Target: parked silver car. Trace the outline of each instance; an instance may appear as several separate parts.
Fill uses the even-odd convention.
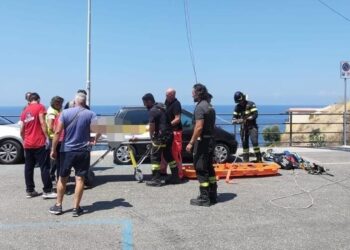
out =
[[[0,116],[0,164],[13,164],[21,162],[24,158],[24,153],[22,141],[20,134],[20,126],[3,117]]]

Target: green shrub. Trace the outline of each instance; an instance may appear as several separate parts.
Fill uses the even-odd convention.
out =
[[[320,129],[313,129],[311,132],[310,136],[309,134],[309,141],[311,145],[311,146],[316,147],[321,147],[325,146],[325,136],[320,133]]]
[[[281,133],[278,125],[272,125],[274,126],[264,128],[263,131],[263,136],[265,143],[266,146],[275,146],[279,144],[281,140]]]

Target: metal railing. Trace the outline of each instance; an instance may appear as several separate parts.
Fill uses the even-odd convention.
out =
[[[304,112],[302,113],[290,112],[284,113],[261,113],[258,118],[259,134],[259,144],[262,146],[266,146],[272,142],[264,140],[264,129],[269,127],[278,126],[278,132],[268,132],[271,134],[278,134],[282,139],[274,145],[289,146],[306,146],[310,147],[331,146],[336,146],[345,145],[350,138],[344,138],[344,134],[350,135],[349,134],[350,113],[326,113]],[[232,114],[224,113],[217,113],[217,125],[229,132],[235,134],[237,140],[240,141],[240,125],[231,125]],[[14,122],[18,121],[19,117],[12,115],[0,115]],[[109,117],[114,116],[114,114],[97,114],[101,117]],[[319,118],[328,116],[328,119],[321,119],[321,121],[316,121]],[[332,130],[324,128],[327,126],[332,126]],[[310,118],[314,120],[314,122],[309,122]],[[346,126],[346,133],[344,133],[344,129]],[[304,119],[299,118],[304,115]],[[336,122],[331,122],[333,120]]]
[[[349,114],[339,113],[327,113],[305,112],[301,113],[297,112],[288,112],[284,113],[261,113],[258,118],[259,134],[259,145],[264,146],[270,145],[271,141],[265,141],[264,136],[264,129],[270,127],[277,126],[279,131],[275,132],[269,131],[270,134],[277,134],[281,137],[280,141],[274,143],[275,145],[288,146],[306,146],[311,147],[334,146],[346,145],[347,141],[349,141],[349,136],[344,139],[344,129],[346,126],[346,135],[349,135]],[[221,113],[216,115],[221,118],[218,119],[217,125],[222,127],[226,130],[235,134],[237,140],[240,140],[240,126],[229,124],[232,118],[232,114]],[[320,119],[320,117],[328,117],[328,119]],[[313,122],[309,122],[310,118]],[[333,128],[329,129],[330,125]]]

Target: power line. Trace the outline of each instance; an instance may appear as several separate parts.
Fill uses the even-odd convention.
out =
[[[188,45],[191,61],[195,79],[195,83],[197,83],[198,82],[197,77],[196,67],[195,63],[195,59],[193,49],[192,38],[191,27],[189,10],[188,5],[188,1],[186,0],[184,0],[184,10],[185,18],[186,30],[186,34]]]
[[[347,21],[350,22],[350,19],[345,16],[333,8],[327,4],[320,0],[317,0],[317,1],[329,9],[333,12],[341,17]]]

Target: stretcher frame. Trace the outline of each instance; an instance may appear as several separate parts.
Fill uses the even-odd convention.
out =
[[[135,179],[139,182],[143,182],[143,174],[140,168],[141,165],[150,154],[152,148],[151,141],[141,140],[143,141],[122,141],[108,142],[108,149],[96,160],[90,165],[87,176],[85,181],[85,185],[88,186],[93,186],[95,175],[93,171],[95,166],[100,162],[112,151],[113,151],[123,144],[128,145],[128,149],[133,169],[134,169],[134,175]],[[146,147],[148,148],[138,161],[136,161],[133,151],[130,146],[132,144],[146,144],[144,143],[148,144]]]

